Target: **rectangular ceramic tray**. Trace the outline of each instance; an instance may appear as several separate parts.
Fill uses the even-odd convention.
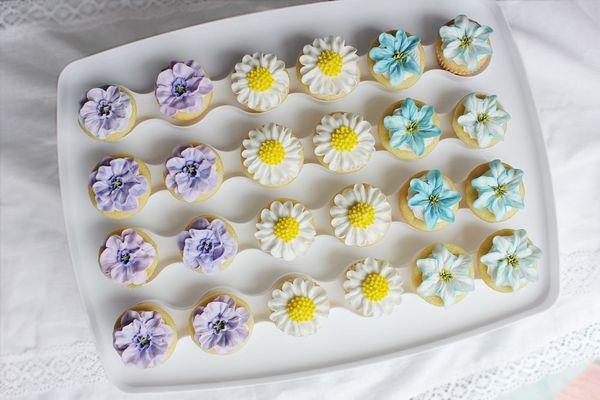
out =
[[[509,29],[498,6],[488,1],[441,2],[433,0],[407,1],[381,0],[320,3],[236,17],[167,33],[78,60],[65,68],[58,81],[58,144],[61,188],[73,266],[108,379],[124,391],[137,392],[198,389],[258,383],[304,376],[404,356],[486,332],[549,308],[558,296],[558,249],[554,201],[542,135],[524,69]],[[505,223],[491,224],[479,220],[467,209],[459,209],[456,223],[436,233],[417,232],[405,224],[393,222],[383,242],[365,249],[347,247],[331,236],[319,236],[307,254],[290,263],[254,250],[243,251],[226,271],[210,276],[196,274],[177,263],[176,255],[160,263],[169,264],[152,282],[140,289],[125,289],[102,277],[97,262],[98,250],[108,232],[125,225],[139,227],[163,236],[176,235],[193,217],[206,213],[219,215],[233,221],[250,221],[272,198],[291,197],[314,209],[323,207],[339,189],[351,183],[367,182],[390,194],[396,192],[404,181],[418,171],[437,168],[455,181],[462,181],[474,166],[498,158],[525,171],[526,207]],[[323,114],[335,111],[359,112],[375,125],[387,105],[409,96],[433,105],[439,113],[451,110],[459,99],[473,91],[497,94],[512,117],[505,142],[486,150],[470,150],[457,139],[443,139],[432,153],[420,161],[399,161],[383,150],[375,154],[367,168],[354,174],[336,175],[315,164],[306,164],[297,180],[280,189],[266,189],[245,178],[231,178],[215,196],[202,204],[185,204],[164,191],[153,194],[142,212],[125,221],[109,220],[93,208],[88,197],[87,182],[90,171],[105,154],[132,153],[150,163],[160,164],[177,144],[200,140],[223,151],[237,149],[249,129],[271,121],[288,126],[301,138],[309,137]],[[293,94],[275,111],[253,115],[231,106],[214,107],[199,123],[181,128],[152,117],[140,123],[129,136],[116,144],[93,141],[80,130],[77,120],[79,98],[90,88],[114,82],[141,93],[152,91],[156,75],[171,60],[197,59],[215,80],[224,79],[243,54],[259,51],[272,52],[292,67],[303,45],[318,37],[331,34],[341,35],[363,55],[380,32],[400,27],[421,37],[424,44],[432,44],[439,26],[461,13],[494,28],[492,62],[484,72],[472,78],[458,77],[439,69],[426,72],[415,86],[402,92],[389,92],[376,82],[363,82],[346,98],[330,103],[320,102],[304,94]],[[543,252],[539,280],[513,295],[495,292],[478,279],[475,291],[449,310],[433,306],[409,292],[391,315],[377,319],[363,317],[337,306],[317,334],[299,339],[284,334],[268,321],[264,296],[282,274],[293,272],[305,273],[320,281],[330,281],[325,286],[336,305],[344,304],[341,286],[332,282],[351,262],[366,256],[376,256],[406,267],[420,249],[434,242],[451,242],[473,252],[487,235],[501,228],[525,228]],[[181,334],[185,334],[186,312],[206,290],[219,286],[231,287],[252,303],[258,321],[248,344],[236,354],[221,357],[205,354],[187,336],[180,340],[172,357],[163,365],[146,371],[124,366],[112,347],[112,327],[118,315],[126,308],[142,300],[157,300],[173,313]],[[411,291],[406,268],[405,289]],[[327,222],[320,221],[321,229],[327,231]]]

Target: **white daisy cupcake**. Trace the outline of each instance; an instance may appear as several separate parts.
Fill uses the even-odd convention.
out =
[[[362,315],[368,317],[374,316],[377,317],[386,314],[390,314],[395,306],[401,302],[401,294],[403,293],[402,280],[399,269],[391,266],[389,262],[368,257],[353,264],[346,273],[346,279],[343,284],[346,299],[352,308]]]
[[[352,91],[358,84],[360,80],[360,73],[358,63],[358,57],[356,48],[345,45],[344,39],[338,36],[330,36],[325,38],[316,38],[312,44],[304,46],[302,55],[298,59],[297,67],[299,78],[306,91],[314,97],[323,100],[333,100],[343,97]]]
[[[372,154],[375,150],[375,142],[372,132],[372,127],[370,123],[358,114],[339,112],[325,115],[321,120],[313,137],[314,152],[320,163],[332,171],[339,173],[348,173],[360,170],[366,166]]]
[[[285,63],[272,54],[259,53],[255,53],[251,55],[245,55],[240,62],[235,65],[234,71],[231,75],[231,87],[233,92],[237,97],[238,102],[254,111],[268,111],[280,105],[285,99],[289,91],[289,76],[285,68]]]
[[[241,155],[244,172],[255,181],[264,186],[271,187],[278,187],[286,185],[296,178],[304,163],[302,144],[289,128],[274,123],[270,123],[261,127],[251,130],[247,139],[243,140]]]
[[[260,212],[256,226],[257,230],[255,236],[258,241],[261,250],[275,257],[290,261],[294,259],[298,256],[305,253],[314,241],[316,234],[313,218],[310,210],[298,202],[291,200],[276,200]]]
[[[330,209],[331,223],[336,237],[343,241],[346,245],[363,247],[372,245],[380,240],[388,230],[391,220],[391,207],[385,195],[378,188],[365,184],[357,184],[343,189],[334,197],[333,204]]]
[[[328,316],[330,305],[326,292],[315,282],[309,279],[301,278],[290,279],[282,283],[281,288],[273,290],[271,299],[268,303],[268,306],[272,312],[269,317],[281,331],[293,336],[305,336],[313,334],[317,331],[322,321]]]

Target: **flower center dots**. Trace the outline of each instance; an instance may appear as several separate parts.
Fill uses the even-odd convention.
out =
[[[504,185],[501,185],[497,187],[492,188],[496,197],[501,198],[505,196],[507,189],[508,188]]]
[[[197,172],[197,169],[195,165],[193,164],[191,164],[184,167],[184,172],[185,172],[191,176],[195,176]]]
[[[507,256],[506,260],[509,265],[514,268],[518,267],[519,263],[519,259],[517,255],[516,254],[512,254]]]
[[[274,82],[274,79],[271,73],[267,68],[263,67],[256,67],[247,73],[248,87],[252,90],[256,91],[261,92],[265,91],[271,88]]]
[[[261,145],[258,152],[258,156],[263,163],[270,165],[277,165],[281,163],[285,157],[285,151],[283,147],[279,141],[271,139],[264,141]]]
[[[348,217],[353,227],[362,229],[366,228],[374,223],[375,219],[375,211],[372,205],[367,203],[359,202],[352,206],[348,211]]]
[[[418,130],[418,123],[415,121],[409,121],[406,125],[406,132],[409,134],[411,134]]]
[[[124,251],[119,255],[119,261],[125,264],[127,264],[130,260],[131,257],[129,253],[130,252]]]
[[[319,56],[316,64],[323,73],[325,75],[329,77],[335,77],[341,74],[343,60],[342,56],[330,50],[324,50]]]
[[[377,273],[369,273],[365,278],[362,283],[362,291],[365,297],[370,300],[375,302],[380,301],[388,296],[389,290],[389,283],[381,274]]]
[[[201,242],[200,241],[199,249],[201,253],[205,254],[209,253],[212,249],[213,248],[213,244],[210,241],[206,240]]]
[[[477,115],[477,121],[481,123],[485,123],[489,121],[489,115],[485,113],[481,113]]]
[[[292,321],[297,322],[305,322],[313,319],[316,308],[315,304],[310,298],[303,296],[296,296],[289,300],[286,309],[289,317]]]
[[[407,56],[405,53],[396,51],[398,52],[395,52],[392,59],[397,60],[403,63]]]
[[[219,320],[213,324],[212,328],[216,334],[220,333],[225,327],[225,323],[223,320]]]
[[[430,195],[428,198],[429,203],[432,205],[437,204],[439,201],[439,197],[435,195]]]
[[[278,219],[274,226],[274,235],[282,240],[287,243],[291,241],[297,237],[300,229],[299,224],[294,217],[285,216]]]
[[[443,282],[448,282],[453,279],[453,275],[449,270],[443,269],[439,272],[439,280]]]
[[[150,346],[151,342],[150,338],[143,336],[139,335],[141,336],[136,337],[135,340],[139,348],[144,349]]]
[[[98,105],[97,111],[100,116],[109,116],[111,113],[112,107],[110,103],[109,103],[105,100],[101,100]]]
[[[122,186],[122,180],[119,178],[113,178],[111,182],[111,187],[114,189],[116,189]]]
[[[464,49],[465,49],[472,44],[472,37],[468,36],[465,36],[460,39],[460,47]]]
[[[353,150],[358,143],[358,138],[356,132],[351,128],[347,126],[343,125],[334,130],[332,134],[331,140],[331,144],[334,149],[340,151],[344,152]]]

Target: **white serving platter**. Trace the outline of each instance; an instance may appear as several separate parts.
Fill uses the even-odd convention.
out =
[[[295,378],[406,356],[498,328],[549,308],[559,295],[558,245],[554,200],[542,135],[523,65],[499,6],[490,1],[441,2],[434,0],[408,1],[386,0],[368,1],[353,0],[313,4],[247,15],[190,27],[112,49],[71,63],[63,70],[58,83],[58,144],[61,190],[72,260],[81,293],[107,376],[117,387],[128,392],[150,392],[224,387]],[[310,136],[323,114],[335,111],[359,112],[375,125],[385,107],[408,96],[433,104],[438,112],[449,112],[465,94],[475,91],[496,94],[512,117],[505,142],[486,150],[470,150],[456,138],[443,139],[432,153],[419,161],[399,161],[379,147],[368,166],[355,174],[336,175],[315,164],[306,164],[296,180],[281,189],[266,189],[242,176],[228,178],[215,196],[201,204],[187,204],[177,200],[164,190],[154,193],[143,211],[131,218],[120,221],[105,218],[91,205],[87,191],[88,174],[104,155],[129,152],[152,164],[161,164],[176,145],[192,141],[206,142],[221,151],[236,150],[249,129],[271,121],[289,126],[301,139]],[[267,113],[251,114],[231,105],[216,106],[198,123],[182,128],[150,115],[123,140],[114,144],[94,141],[83,133],[77,123],[79,100],[89,88],[116,82],[139,93],[152,91],[157,73],[172,60],[197,59],[215,80],[224,79],[242,55],[258,51],[273,52],[293,67],[303,45],[322,35],[339,34],[363,54],[381,31],[402,28],[421,37],[424,44],[433,44],[438,27],[461,13],[493,28],[493,58],[486,71],[474,77],[461,78],[439,69],[428,70],[414,87],[400,92],[390,92],[374,81],[363,81],[351,95],[332,103],[319,102],[304,94],[291,94],[281,107]],[[525,171],[526,207],[506,222],[489,225],[464,208],[459,210],[454,224],[436,233],[417,232],[404,223],[393,222],[383,242],[367,249],[350,248],[330,235],[323,211],[316,214],[319,235],[307,254],[289,263],[251,248],[242,251],[228,270],[209,276],[194,273],[178,262],[176,251],[166,250],[159,263],[165,267],[153,281],[139,289],[125,289],[103,277],[97,263],[98,251],[107,233],[126,224],[153,232],[164,246],[195,216],[214,213],[246,227],[262,207],[277,197],[295,198],[312,209],[322,209],[339,189],[351,183],[367,182],[392,195],[408,178],[420,170],[437,168],[456,182],[462,181],[473,167],[497,157]],[[352,261],[369,256],[385,258],[398,265],[408,266],[420,249],[434,242],[452,242],[474,253],[486,235],[503,228],[525,228],[544,254],[540,267],[540,280],[511,295],[493,291],[478,278],[475,291],[449,310],[432,306],[411,292],[408,269],[404,269],[406,295],[391,315],[376,319],[364,318],[345,308],[339,276]],[[188,336],[181,338],[172,357],[163,365],[146,371],[124,366],[111,345],[114,320],[128,307],[144,299],[158,302],[173,314],[180,335],[186,335],[187,311],[207,290],[225,286],[250,302],[258,322],[246,346],[231,356],[216,356],[203,353]],[[272,286],[282,275],[294,272],[308,275],[323,283],[335,306],[317,334],[299,339],[284,334],[268,321],[267,299]],[[428,64],[435,66],[430,53]]]

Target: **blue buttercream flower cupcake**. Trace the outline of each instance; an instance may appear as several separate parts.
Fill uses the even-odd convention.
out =
[[[439,170],[422,171],[412,177],[404,184],[399,193],[399,204],[401,216],[406,223],[419,230],[424,231],[436,231],[455,221],[455,214],[458,208],[462,196],[457,190],[455,184],[447,177],[443,176]]]
[[[519,169],[514,169],[509,165],[504,163],[500,160],[496,159],[490,162],[482,164],[473,169],[467,177],[465,188],[465,199],[467,204],[474,214],[480,218],[488,222],[498,222],[507,220],[513,216],[518,210],[524,208],[524,202],[525,188],[523,182],[523,171]]]
[[[407,98],[390,106],[384,113],[378,125],[378,136],[385,149],[400,159],[412,160],[424,157],[432,151],[439,141],[441,134],[440,121],[433,107],[422,102],[411,98]]]
[[[477,253],[478,267],[479,274],[484,282],[492,289],[502,292],[513,292],[538,279],[538,264],[542,254],[540,249],[534,245],[527,235],[525,230],[517,230],[505,229],[495,232],[484,240]]]
[[[503,140],[506,132],[508,123],[510,116],[498,101],[495,95],[490,96],[480,93],[470,93],[462,99],[455,108],[452,123],[453,129],[458,138],[462,140],[467,145],[474,148],[488,148]]]
[[[464,15],[460,15],[440,28],[435,46],[437,58],[441,67],[457,75],[468,76],[474,75],[479,73],[485,69],[491,60],[492,52],[491,44],[489,37],[493,30],[491,27],[480,24]]]
[[[425,64],[424,50],[419,37],[411,34],[402,30],[381,33],[372,45],[367,58],[369,69],[373,77],[389,89],[394,90],[404,89],[413,86],[418,80],[423,72]]]

